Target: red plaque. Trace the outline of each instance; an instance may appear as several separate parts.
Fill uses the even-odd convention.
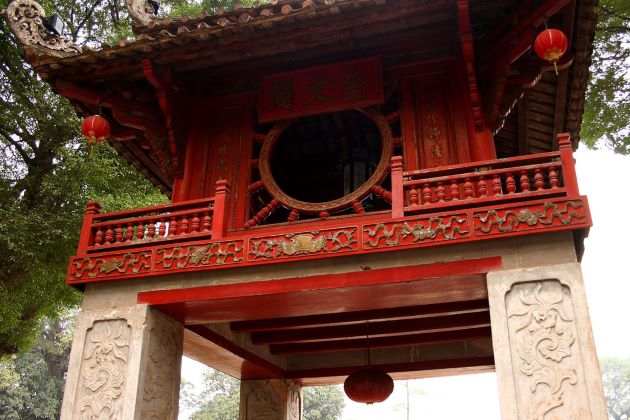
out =
[[[261,85],[260,106],[259,122],[267,122],[303,116],[382,104],[383,99],[382,68],[380,58],[370,58],[347,62],[321,66],[263,77]]]

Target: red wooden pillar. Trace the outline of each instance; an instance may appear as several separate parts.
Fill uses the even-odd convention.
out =
[[[566,188],[568,195],[573,197],[579,195],[579,191],[575,168],[575,160],[573,156],[573,151],[569,133],[561,133],[557,135],[559,148],[562,162],[564,187]]]
[[[86,208],[78,246],[77,255],[81,255],[86,253],[88,247],[93,241],[93,236],[92,227],[94,215],[99,214],[100,212],[100,204],[95,201],[91,200],[87,202]]]
[[[228,204],[230,192],[229,191],[229,181],[220,178],[216,183],[212,224],[212,239],[220,239],[224,237],[226,232],[226,226],[228,211]]]
[[[404,202],[403,179],[403,171],[402,156],[393,156],[391,159],[391,174],[392,194],[392,198],[391,202],[392,206],[392,218],[404,217]]]

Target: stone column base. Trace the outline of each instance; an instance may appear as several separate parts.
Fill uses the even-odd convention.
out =
[[[83,419],[177,419],[183,334],[182,325],[145,305],[137,305],[132,307],[120,308],[103,311],[84,311],[78,316],[70,359],[61,414],[61,420]]]
[[[241,382],[240,403],[240,420],[300,420],[302,417],[302,395],[301,388],[292,381],[284,380],[249,380]]]
[[[496,370],[499,383],[502,416],[503,420],[602,420],[607,419],[607,414],[598,360],[596,355],[580,265],[575,263],[487,273],[487,279]]]

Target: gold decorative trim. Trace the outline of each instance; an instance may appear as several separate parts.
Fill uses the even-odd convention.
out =
[[[427,219],[417,221],[413,225],[407,222],[390,225],[382,222],[372,226],[364,226],[364,248],[374,248],[379,247],[380,240],[384,240],[387,247],[403,245],[400,241],[410,237],[413,244],[431,240],[435,241],[439,239],[440,234],[444,240],[451,240],[456,239],[456,236],[463,237],[468,237],[470,233],[466,225],[467,219],[465,215],[458,215],[447,217],[431,217]]]
[[[19,43],[25,47],[31,49],[37,53],[44,55],[62,58],[77,55],[81,53],[81,47],[73,43],[68,39],[62,36],[50,34],[43,25],[43,21],[45,14],[43,7],[33,0],[16,0],[9,4],[4,13],[7,17],[10,30],[15,36]]]

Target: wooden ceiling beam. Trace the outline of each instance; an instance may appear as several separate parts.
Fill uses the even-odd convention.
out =
[[[416,306],[361,311],[282,318],[266,319],[247,321],[231,322],[232,331],[240,333],[298,328],[312,326],[332,325],[342,323],[363,322],[367,320],[385,320],[427,316],[444,316],[456,314],[488,311],[488,300],[471,300],[473,301],[454,302]]]
[[[489,326],[460,330],[420,334],[378,337],[368,339],[351,339],[301,343],[279,344],[270,345],[270,353],[279,355],[286,354],[299,354],[333,352],[348,351],[371,348],[403,347],[408,346],[432,344],[455,342],[487,337],[491,336],[491,328]]]
[[[459,314],[455,315],[385,321],[370,323],[365,322],[358,324],[348,324],[333,326],[261,332],[256,332],[251,334],[252,343],[257,345],[262,344],[282,344],[356,337],[365,337],[367,333],[371,337],[395,334],[436,332],[490,326],[490,318],[489,311],[469,314]]]

